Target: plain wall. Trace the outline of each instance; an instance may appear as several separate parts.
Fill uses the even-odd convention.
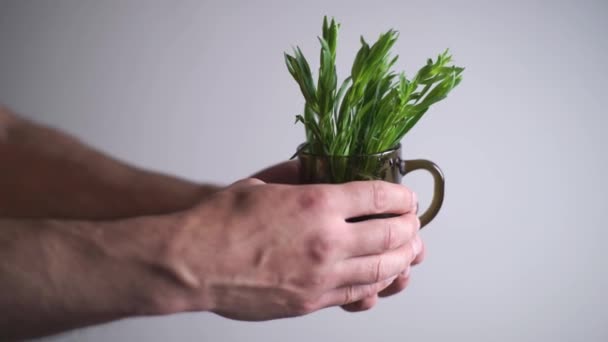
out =
[[[298,44],[316,67],[322,15],[334,15],[342,24],[338,54],[340,79],[350,67],[362,33],[370,41],[391,27],[402,32],[394,50],[402,56],[397,66],[411,75],[429,58],[450,47],[457,64],[466,67],[462,84],[444,101],[432,108],[403,141],[406,157],[431,159],[442,166],[447,178],[446,204],[438,217],[422,234],[428,249],[427,260],[413,271],[411,284],[405,292],[382,302],[370,312],[351,314],[333,308],[301,318],[259,323],[236,322],[205,313],[127,320],[70,332],[46,339],[50,341],[476,341],[608,341],[608,234],[606,223],[608,116],[601,105],[607,97],[608,1],[214,1],[39,1],[0,1],[0,102],[31,118],[71,132],[96,147],[135,164],[201,181],[229,183],[268,165],[288,158],[304,138],[302,125],[294,125],[294,116],[302,110],[303,101],[283,62],[283,52]],[[430,177],[424,173],[408,176],[405,183],[419,192],[423,205],[430,198]]]

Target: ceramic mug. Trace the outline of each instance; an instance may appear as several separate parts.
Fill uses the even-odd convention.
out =
[[[342,183],[351,181],[370,180],[380,180],[400,184],[403,176],[415,170],[421,169],[430,172],[434,180],[434,195],[429,207],[420,216],[421,227],[427,225],[438,213],[443,203],[445,184],[443,173],[439,167],[431,161],[419,159],[415,160],[401,160],[401,144],[384,152],[366,155],[337,156],[321,155],[315,155],[307,151],[306,144],[301,144],[296,155],[300,162],[300,180],[301,184],[325,183]],[[372,218],[385,217],[387,215],[376,215],[352,219],[352,221],[359,221]]]

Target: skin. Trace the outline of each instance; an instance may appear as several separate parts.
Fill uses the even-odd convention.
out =
[[[416,196],[404,186],[382,182],[354,182],[342,185],[295,185],[298,179],[296,162],[281,163],[226,187],[196,183],[133,167],[107,156],[56,130],[21,119],[4,108],[0,112],[0,202],[0,340],[42,336],[65,330],[134,316],[161,315],[192,311],[208,311],[233,319],[255,321],[304,315],[327,307],[341,306],[349,312],[370,309],[378,298],[398,293],[408,284],[410,266],[423,260],[424,246],[420,239]],[[349,223],[348,218],[381,213],[400,214],[395,218]]]

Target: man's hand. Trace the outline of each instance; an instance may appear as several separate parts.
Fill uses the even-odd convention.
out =
[[[302,315],[330,306],[348,305],[375,295],[382,290],[398,291],[403,284],[386,288],[402,274],[421,251],[422,244],[418,234],[420,223],[414,212],[416,205],[413,193],[401,185],[373,181],[348,183],[343,185],[314,185],[296,186],[267,184],[257,179],[248,179],[239,182],[211,196],[195,208],[183,214],[182,220],[187,223],[170,233],[165,260],[184,291],[177,291],[166,311],[210,310],[226,317],[243,320],[261,320]],[[401,215],[392,218],[350,223],[346,219],[379,213],[391,213]]]
[[[299,184],[299,162],[295,160],[283,162],[256,173],[253,177],[258,178],[268,183],[291,184]],[[408,286],[410,267],[405,272],[399,274],[390,286],[383,290],[379,294],[375,294],[356,302],[341,307],[348,312],[355,312],[367,310],[373,307],[376,303],[379,297],[387,297],[399,293]],[[411,265],[413,266],[422,262],[425,255],[425,246],[423,242],[421,251],[413,261]]]
[[[260,320],[304,314],[328,306],[341,305],[350,312],[371,307],[378,296],[399,292],[406,284],[409,265],[421,261],[424,246],[419,238],[415,196],[403,186],[381,182],[357,182],[341,185],[284,185],[298,183],[298,161],[285,162],[255,174],[260,180],[245,180],[226,188],[199,184],[132,167],[94,150],[62,132],[24,120],[0,108],[0,166],[0,229],[0,320],[0,339],[32,337],[127,317],[197,310],[211,310],[227,317],[250,320]],[[348,218],[381,213],[399,214],[398,217],[351,223]]]

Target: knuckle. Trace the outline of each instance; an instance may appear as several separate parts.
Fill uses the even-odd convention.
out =
[[[304,282],[304,286],[309,289],[316,290],[321,290],[325,288],[327,283],[328,283],[328,279],[326,275],[325,275],[320,272],[311,272],[306,278]]]
[[[375,286],[372,284],[368,285],[364,285],[360,287],[360,290],[358,294],[360,297],[356,299],[363,298],[374,296],[376,295],[379,289]]]
[[[412,208],[416,214],[417,212],[418,214],[419,204],[418,197],[416,193],[413,191],[409,189],[407,189],[409,195]]]
[[[413,262],[420,253],[422,249],[422,240],[419,235],[420,234],[414,234],[414,235],[411,241],[411,246],[409,250],[409,252],[410,262]]]
[[[371,181],[371,188],[373,203],[373,209],[377,211],[383,211],[387,208],[388,204],[388,194],[386,186],[383,182],[379,181]]]
[[[294,301],[291,306],[291,311],[295,313],[297,316],[309,314],[317,310],[318,305],[315,301],[303,296],[298,296]]]
[[[250,207],[250,204],[255,202],[255,198],[258,194],[249,190],[232,186],[232,187],[222,191],[215,194],[213,200],[216,203],[224,205],[228,205],[236,209],[241,210]]]
[[[407,252],[406,258],[408,266],[409,265],[411,265],[413,263],[417,256],[416,252],[413,248],[409,248]]]
[[[329,191],[323,187],[317,186],[315,187],[311,187],[300,193],[297,199],[297,202],[300,209],[305,210],[311,210],[318,211],[329,208],[330,202],[330,196]]]
[[[412,227],[413,225],[414,231],[419,231],[421,227],[421,223],[419,217],[416,215],[411,215]]]
[[[374,282],[378,282],[381,281],[384,277],[384,260],[383,256],[378,256],[374,264],[374,279],[373,277]]]
[[[317,310],[316,303],[313,301],[305,301],[300,304],[299,312],[303,315],[305,315],[313,312]]]
[[[344,301],[343,305],[346,305],[356,301],[355,296],[355,285],[350,285],[348,286],[347,286],[344,292]]]
[[[411,214],[407,214],[402,216],[402,221],[407,232],[407,235],[408,239],[412,239],[419,230],[420,225],[420,221],[417,215]]]
[[[332,258],[335,249],[334,244],[334,239],[331,233],[325,233],[317,232],[310,240],[308,247],[308,257],[316,263],[321,264],[325,263]]]
[[[420,253],[416,256],[412,262],[413,265],[417,265],[422,263],[424,261],[426,253],[426,248],[423,242],[422,245],[422,249]]]
[[[399,191],[401,191],[401,195],[403,199],[403,204],[407,203],[411,206],[408,208],[403,208],[406,209],[414,209],[417,204],[417,196],[413,190],[408,187],[404,185],[403,185],[399,187]]]
[[[390,250],[396,247],[396,227],[393,220],[386,220],[384,238],[384,250]]]

